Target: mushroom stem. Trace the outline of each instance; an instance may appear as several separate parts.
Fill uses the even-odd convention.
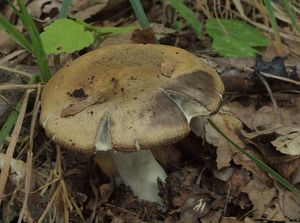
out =
[[[112,157],[117,167],[118,172],[121,177],[126,185],[130,187],[134,194],[140,199],[141,199],[153,202],[161,203],[161,200],[158,194],[159,192],[157,185],[157,179],[160,178],[163,182],[167,176],[165,172],[162,168],[158,163],[150,150],[141,150],[132,153],[118,152],[111,152]]]

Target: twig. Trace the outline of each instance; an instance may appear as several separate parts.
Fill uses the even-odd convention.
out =
[[[15,51],[7,55],[0,59],[0,64],[3,64],[17,56],[27,51],[23,50],[17,50],[19,51]]]
[[[262,76],[269,78],[275,79],[290,83],[295,85],[299,85],[300,87],[300,81],[296,81],[289,78],[284,77],[268,73],[264,72],[260,72]],[[255,70],[249,67],[245,66],[243,68],[246,70],[254,72],[253,71]]]
[[[61,184],[58,184],[56,189],[50,200],[47,205],[47,206],[44,211],[40,218],[39,217],[38,223],[40,223],[44,222],[44,217],[45,219],[46,215],[52,206],[54,202],[59,194],[59,193],[61,190]]]
[[[258,76],[263,83],[269,95],[272,102],[274,111],[276,115],[276,123],[278,124],[282,124],[282,120],[281,116],[279,112],[277,103],[274,97],[271,89],[267,81],[264,76],[263,76],[259,73],[257,73]]]
[[[21,90],[34,89],[38,88],[39,85],[37,84],[1,84],[0,87],[0,91],[9,90]]]
[[[269,78],[275,79],[290,83],[296,85],[300,86],[300,81],[296,81],[289,78],[279,76],[263,72],[260,72],[262,76]]]
[[[32,173],[32,164],[33,152],[32,154],[33,146],[34,131],[35,129],[36,123],[38,116],[41,103],[39,99],[40,99],[41,88],[39,84],[34,107],[33,112],[33,114],[30,127],[30,138],[29,149],[27,153],[26,166],[26,171],[25,188],[25,192],[24,199],[21,211],[20,212],[18,220],[18,223],[21,223],[25,212],[26,212],[28,208],[27,204],[30,190],[31,179]]]
[[[4,96],[0,95],[0,98],[12,109],[16,112],[18,112],[18,110],[7,100]]]
[[[33,75],[24,71],[22,71],[12,68],[1,65],[0,66],[0,70],[8,71],[8,72],[22,75],[28,78],[32,78]]]
[[[5,187],[6,184],[11,162],[13,155],[17,142],[17,140],[19,136],[25,114],[28,101],[31,90],[27,90],[25,94],[21,109],[18,118],[11,136],[11,140],[8,147],[6,152],[6,156],[0,176],[0,204],[1,204]]]

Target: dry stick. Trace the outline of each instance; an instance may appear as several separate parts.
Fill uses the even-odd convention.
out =
[[[0,87],[0,91],[9,90],[21,90],[34,89],[38,88],[38,84],[1,84]]]
[[[62,188],[62,193],[61,195],[63,199],[64,205],[66,205],[67,206],[63,208],[68,211],[66,212],[65,213],[65,218],[69,218],[68,210],[73,210],[73,206],[74,206],[77,213],[80,217],[83,222],[85,222],[85,220],[82,213],[80,209],[74,200],[72,201],[69,197],[69,193],[67,189],[67,187],[64,180],[62,176],[62,172],[61,155],[61,150],[60,146],[57,145],[57,156],[56,160],[57,164],[57,173],[59,177]]]
[[[10,103],[4,96],[0,95],[0,97],[5,103],[7,105],[12,109],[17,112],[19,111],[11,104]]]
[[[288,78],[279,76],[264,72],[260,72],[262,76],[269,78],[270,78],[283,81],[286,82],[296,85],[300,86],[300,81],[298,81]]]
[[[26,165],[26,171],[25,186],[25,190],[24,201],[22,207],[22,208],[19,214],[18,223],[21,223],[25,212],[26,212],[28,208],[27,207],[27,203],[29,195],[30,186],[32,173],[32,152],[29,150],[27,154]]]
[[[57,145],[56,148],[56,175],[57,173],[59,180],[60,178],[60,184],[62,189],[60,193],[62,197],[64,205],[64,211],[65,209],[64,215],[65,221],[66,223],[68,218],[69,220],[69,215],[68,208],[72,209],[72,207],[71,203],[68,199],[68,196],[65,185],[63,181],[62,174],[61,154],[61,149],[59,145]]]
[[[17,50],[19,51],[15,51],[0,59],[0,64],[3,64],[11,60],[17,56],[27,51],[25,50]]]
[[[27,153],[26,166],[26,171],[25,188],[25,192],[24,199],[23,203],[22,208],[19,214],[18,223],[21,223],[25,212],[28,210],[27,205],[30,189],[31,180],[32,172],[32,162],[33,154],[32,152],[33,148],[33,144],[34,132],[38,115],[41,103],[39,99],[40,98],[41,90],[41,85],[39,85],[34,106],[34,110],[31,122],[30,129],[30,142],[29,149]]]
[[[48,204],[47,205],[47,206],[40,218],[39,217],[38,223],[40,223],[44,222],[44,217],[45,219],[46,215],[52,206],[57,197],[58,196],[61,189],[61,185],[59,183],[58,185]]]
[[[31,90],[27,90],[25,94],[21,109],[18,117],[13,131],[11,136],[11,140],[7,149],[6,154],[6,155],[3,166],[0,176],[0,204],[1,204],[5,187],[10,168],[10,166],[15,148],[17,143],[18,136],[19,136],[25,114],[28,101],[29,95],[31,92]]]
[[[8,72],[22,75],[28,78],[32,78],[33,75],[29,73],[22,71],[12,68],[0,65],[0,70],[8,71]]]
[[[278,124],[282,124],[282,120],[281,116],[279,112],[277,103],[274,97],[273,98],[273,94],[272,91],[267,81],[264,76],[263,76],[259,73],[258,72],[258,76],[265,86],[266,89],[269,95],[273,105],[274,111],[276,115],[276,123]]]
[[[90,218],[91,222],[95,222],[94,221],[96,215],[97,207],[97,203],[99,199],[99,194],[98,189],[95,184],[95,182],[91,179],[93,178],[90,178],[90,182],[89,182],[93,193],[95,198],[93,202],[94,203],[92,207],[92,213],[90,214]]]
[[[79,207],[73,197],[70,197],[70,201],[71,201],[75,209],[82,221],[82,222],[86,222],[84,217]]]

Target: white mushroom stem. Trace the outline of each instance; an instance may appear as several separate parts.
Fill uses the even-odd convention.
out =
[[[160,178],[163,182],[167,176],[165,172],[162,168],[158,163],[150,150],[140,150],[135,152],[111,152],[112,157],[117,167],[119,174],[126,185],[130,187],[134,194],[140,199],[141,199],[153,202],[161,203],[161,200],[158,194],[159,192],[157,185],[157,179]]]

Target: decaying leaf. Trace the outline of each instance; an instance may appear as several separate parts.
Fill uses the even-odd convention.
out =
[[[61,117],[65,117],[73,115],[75,115],[80,112],[84,110],[88,107],[93,105],[97,103],[102,103],[106,101],[107,99],[107,95],[111,94],[111,93],[115,88],[117,84],[118,84],[116,80],[112,80],[112,84],[111,85],[108,89],[91,94],[86,97],[83,97],[84,99],[73,103],[68,106],[62,110],[61,115]]]
[[[0,30],[0,53],[7,54],[13,50],[15,47],[16,49],[17,44],[12,40],[7,32],[3,31]]]
[[[175,70],[176,62],[172,60],[163,60],[161,63],[161,74],[167,77],[171,77],[172,76],[172,72]]]
[[[106,98],[102,95],[104,94],[94,94],[96,95],[91,95],[87,97],[87,98],[77,102],[77,103],[70,104],[69,106],[62,110],[61,115],[61,117],[65,117],[73,115],[75,115],[80,112],[84,110],[88,107],[97,103],[101,103],[106,101]]]
[[[276,190],[274,187],[270,187],[263,182],[257,178],[255,178],[252,180],[244,187],[242,189],[243,192],[248,193],[250,199],[253,205],[253,208],[255,217],[262,217],[266,209],[271,202],[273,198],[276,194]]]
[[[93,15],[94,15],[99,12],[103,9],[105,8],[109,1],[107,0],[87,0],[83,1],[77,0],[73,0],[72,2],[72,6],[70,14],[71,17],[74,18],[84,20],[91,17]]]
[[[114,188],[114,186],[112,182],[109,183],[103,184],[102,184],[99,189],[101,200],[102,203],[108,202],[111,195],[112,195]]]
[[[287,222],[289,218],[285,217],[280,204],[279,205],[278,199],[274,199],[272,202],[272,204],[267,207],[264,213],[264,214],[268,219],[272,219],[272,221],[277,222]]]
[[[153,29],[151,28],[147,28],[145,29],[135,29],[132,33],[130,38],[133,43],[148,44],[153,44],[157,43],[156,37]]]
[[[241,192],[242,187],[246,186],[249,182],[250,180],[250,173],[247,171],[243,169],[240,170],[235,168],[230,180],[231,190],[231,195],[234,197],[238,197]]]
[[[287,133],[289,134],[279,136],[279,137],[271,142],[273,146],[275,146],[277,150],[281,152],[282,153],[290,155],[299,155],[300,153],[300,128],[296,129],[291,129],[291,132]]]
[[[205,127],[206,134],[205,137],[207,141],[217,147],[217,165],[218,169],[230,166],[230,162],[232,158],[237,151],[230,143],[213,128],[210,124],[206,124]],[[216,124],[219,127],[223,130],[226,135],[241,146],[244,147],[244,143],[239,139],[239,134],[242,127],[242,123],[234,116],[230,113],[220,112],[212,117],[212,119]]]
[[[34,0],[36,1],[31,1],[27,6],[29,10],[32,17],[41,21],[49,21],[51,18],[52,17],[58,14],[61,6],[61,4],[59,1],[55,0]]]
[[[287,191],[281,191],[282,193],[280,197],[279,195],[279,200],[285,216],[292,220],[299,220],[300,218],[300,199],[296,197],[291,193]]]
[[[272,107],[268,106],[263,106],[257,111],[255,115],[253,115],[252,125],[252,129],[257,130],[266,130],[272,128],[276,122],[276,116],[274,112]]]
[[[242,223],[244,222],[240,220],[235,217],[223,217],[221,223]]]
[[[300,181],[300,166],[298,166],[294,171],[291,178],[291,182],[294,184],[298,184]]]

